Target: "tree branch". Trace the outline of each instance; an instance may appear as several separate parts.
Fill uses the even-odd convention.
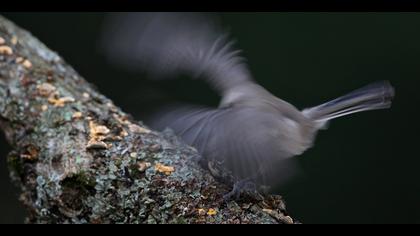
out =
[[[161,133],[149,130],[146,126],[136,122],[90,85],[56,54],[27,32],[0,16],[0,126],[13,149],[8,158],[12,179],[21,187],[21,199],[30,212],[26,222],[35,223],[293,223],[292,217],[287,216],[281,196],[267,196],[263,199],[258,199],[248,196],[237,202],[224,203],[222,197],[230,188],[217,182],[204,170],[199,167],[193,159],[198,155],[194,149],[185,145],[169,132]]]

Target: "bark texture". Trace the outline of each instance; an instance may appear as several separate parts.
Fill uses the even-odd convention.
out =
[[[150,130],[140,122],[136,122],[88,83],[61,58],[26,31],[21,29],[0,15],[0,126],[13,149],[8,158],[11,176],[21,189],[21,200],[28,209],[27,223],[293,223],[292,218],[287,215],[281,196],[272,195],[254,199],[251,195],[243,197],[240,201],[224,202],[222,196],[231,189],[215,181],[209,173],[198,166],[194,160],[198,155],[194,149],[184,144],[169,131],[161,133]]]

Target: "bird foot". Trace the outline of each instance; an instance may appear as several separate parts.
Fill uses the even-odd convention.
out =
[[[245,179],[247,180],[242,180],[237,182],[233,185],[233,189],[228,193],[223,196],[223,200],[226,202],[228,202],[234,200],[236,201],[239,200],[239,199],[244,192],[249,193],[257,195],[259,195],[257,188],[257,186],[254,181],[253,181],[249,179]]]

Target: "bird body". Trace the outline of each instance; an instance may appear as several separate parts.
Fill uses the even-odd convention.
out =
[[[279,186],[292,177],[298,168],[295,157],[301,154],[313,145],[318,130],[323,129],[329,120],[342,116],[362,111],[389,108],[395,91],[387,81],[374,83],[326,103],[300,111],[289,103],[275,96],[254,81],[238,50],[233,50],[233,43],[224,32],[220,31],[211,20],[188,13],[132,13],[127,15],[113,17],[108,26],[107,34],[106,53],[115,63],[134,70],[141,68],[157,79],[170,77],[177,73],[187,73],[192,77],[206,80],[221,96],[221,101],[218,107],[208,107],[192,105],[176,105],[161,109],[148,124],[159,131],[169,127],[187,143],[196,148],[202,157],[200,161],[214,176],[235,185],[249,181],[259,186]],[[141,26],[137,27],[136,22],[141,22]]]

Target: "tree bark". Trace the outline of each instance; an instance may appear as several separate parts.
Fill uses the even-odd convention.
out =
[[[282,198],[276,195],[265,196],[258,199],[250,195],[242,198],[238,201],[224,202],[222,196],[231,189],[218,182],[194,161],[194,157],[198,156],[196,150],[188,146],[169,132],[160,133],[151,130],[122,111],[73,70],[68,64],[29,33],[0,16],[0,126],[13,149],[8,158],[11,177],[21,189],[21,200],[29,211],[27,223],[294,223],[291,217],[287,215]]]

